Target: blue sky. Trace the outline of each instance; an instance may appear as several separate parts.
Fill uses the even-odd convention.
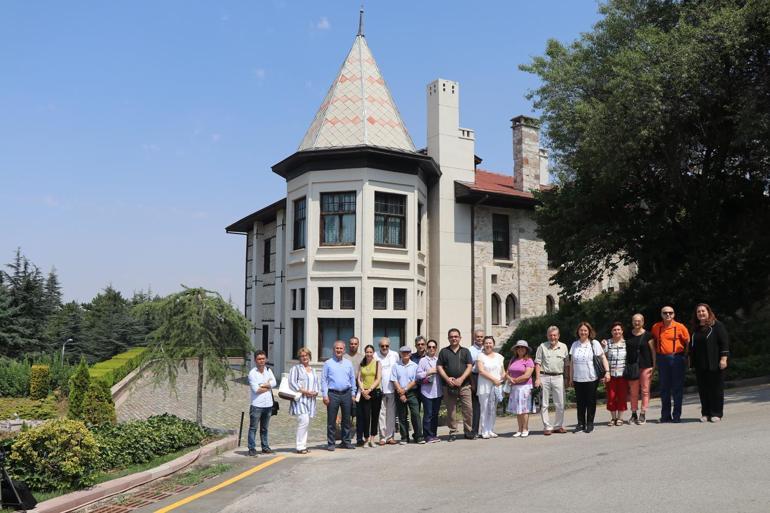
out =
[[[17,246],[46,272],[55,265],[67,300],[87,301],[109,283],[126,294],[149,287],[162,295],[178,290],[181,284],[211,288],[242,307],[244,237],[224,234],[224,226],[284,196],[285,184],[269,167],[294,152],[348,51],[357,30],[359,1],[229,1],[35,2],[7,0],[0,4],[0,263],[10,262]],[[590,29],[599,17],[595,0],[469,2],[366,1],[366,37],[416,146],[425,146],[425,85],[439,76],[461,82],[461,125],[476,130],[476,151],[486,169],[512,172],[511,116],[534,113],[524,94],[537,85],[537,79],[518,70],[518,65],[543,52],[548,38],[569,42]]]

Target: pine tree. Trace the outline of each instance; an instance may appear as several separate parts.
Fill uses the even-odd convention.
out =
[[[66,345],[66,354],[78,354],[80,351],[79,346],[82,342],[83,338],[83,332],[84,312],[82,307],[76,302],[72,301],[63,305],[54,312],[48,319],[44,333],[44,337],[49,347],[58,348],[68,339],[72,339],[72,342]]]
[[[82,356],[80,362],[69,381],[69,402],[68,417],[72,419],[83,419],[83,402],[90,383],[90,377],[87,362]]]
[[[81,351],[91,362],[104,360],[131,347],[138,345],[143,341],[138,324],[130,314],[129,302],[116,290],[109,285],[89,303],[83,306],[85,310],[81,342],[77,345]]]
[[[47,315],[49,316],[57,312],[62,307],[62,297],[61,288],[55,267],[53,267],[49,273],[44,286],[44,305]]]

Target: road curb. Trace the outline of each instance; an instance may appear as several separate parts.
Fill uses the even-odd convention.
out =
[[[28,511],[32,513],[65,513],[77,509],[94,502],[123,492],[177,472],[187,467],[198,460],[230,450],[237,446],[237,436],[229,436],[211,443],[171,461],[154,468],[105,482],[88,489],[67,494],[39,503],[36,508]]]

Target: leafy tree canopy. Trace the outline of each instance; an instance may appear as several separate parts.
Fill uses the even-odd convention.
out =
[[[544,54],[521,68],[539,76],[543,84],[529,94],[543,114],[544,130],[556,164],[558,187],[538,194],[543,205],[537,211],[539,231],[551,259],[560,267],[554,278],[568,298],[575,298],[620,261],[638,264],[638,276],[631,284],[640,297],[689,304],[704,299],[726,312],[753,306],[767,294],[770,263],[770,202],[768,198],[770,160],[770,2],[714,0],[611,0],[600,8],[603,17],[592,30],[567,46],[550,40]]]

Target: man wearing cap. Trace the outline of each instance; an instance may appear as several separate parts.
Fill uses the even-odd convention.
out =
[[[395,425],[396,407],[393,384],[390,379],[393,367],[397,364],[399,357],[395,351],[390,351],[390,340],[386,337],[382,337],[379,341],[379,350],[375,354],[375,359],[380,362],[382,381],[381,383],[382,395],[381,407],[379,417],[379,445],[392,444],[397,444],[394,438],[395,432]]]
[[[660,422],[680,422],[686,366],[686,351],[690,336],[686,326],[674,320],[675,312],[673,307],[666,305],[661,310],[662,321],[658,322],[652,326],[651,332],[656,344],[656,349],[660,388],[661,408]],[[671,403],[672,395],[674,404],[672,412]]]
[[[437,362],[437,370],[444,383],[443,395],[447,410],[447,423],[450,431],[449,442],[456,440],[457,427],[455,416],[456,406],[459,399],[462,409],[464,434],[466,439],[474,439],[472,428],[472,406],[470,377],[472,366],[472,359],[469,349],[460,346],[461,336],[459,329],[453,328],[448,331],[449,346],[441,349]]]
[[[534,362],[535,366],[535,387],[541,387],[541,417],[544,428],[544,435],[550,435],[555,431],[559,433],[566,433],[563,423],[564,419],[564,395],[565,371],[568,372],[569,351],[566,345],[559,341],[560,333],[558,327],[550,326],[547,330],[547,341],[539,345],[537,349]],[[555,409],[555,423],[551,424],[550,420],[549,405],[549,398],[553,398]]]
[[[473,343],[469,349],[472,358],[473,364],[471,376],[472,410],[472,437],[478,437],[480,421],[480,413],[481,409],[477,393],[478,385],[478,375],[477,360],[479,355],[483,353],[483,343],[485,336],[485,332],[478,328],[474,333]]]
[[[411,360],[411,347],[404,345],[399,349],[400,361],[392,368],[391,379],[395,393],[401,438],[400,443],[405,445],[409,440],[408,416],[410,416],[413,430],[413,441],[424,445],[419,409],[419,403],[417,395],[417,381],[416,376],[418,365]]]

